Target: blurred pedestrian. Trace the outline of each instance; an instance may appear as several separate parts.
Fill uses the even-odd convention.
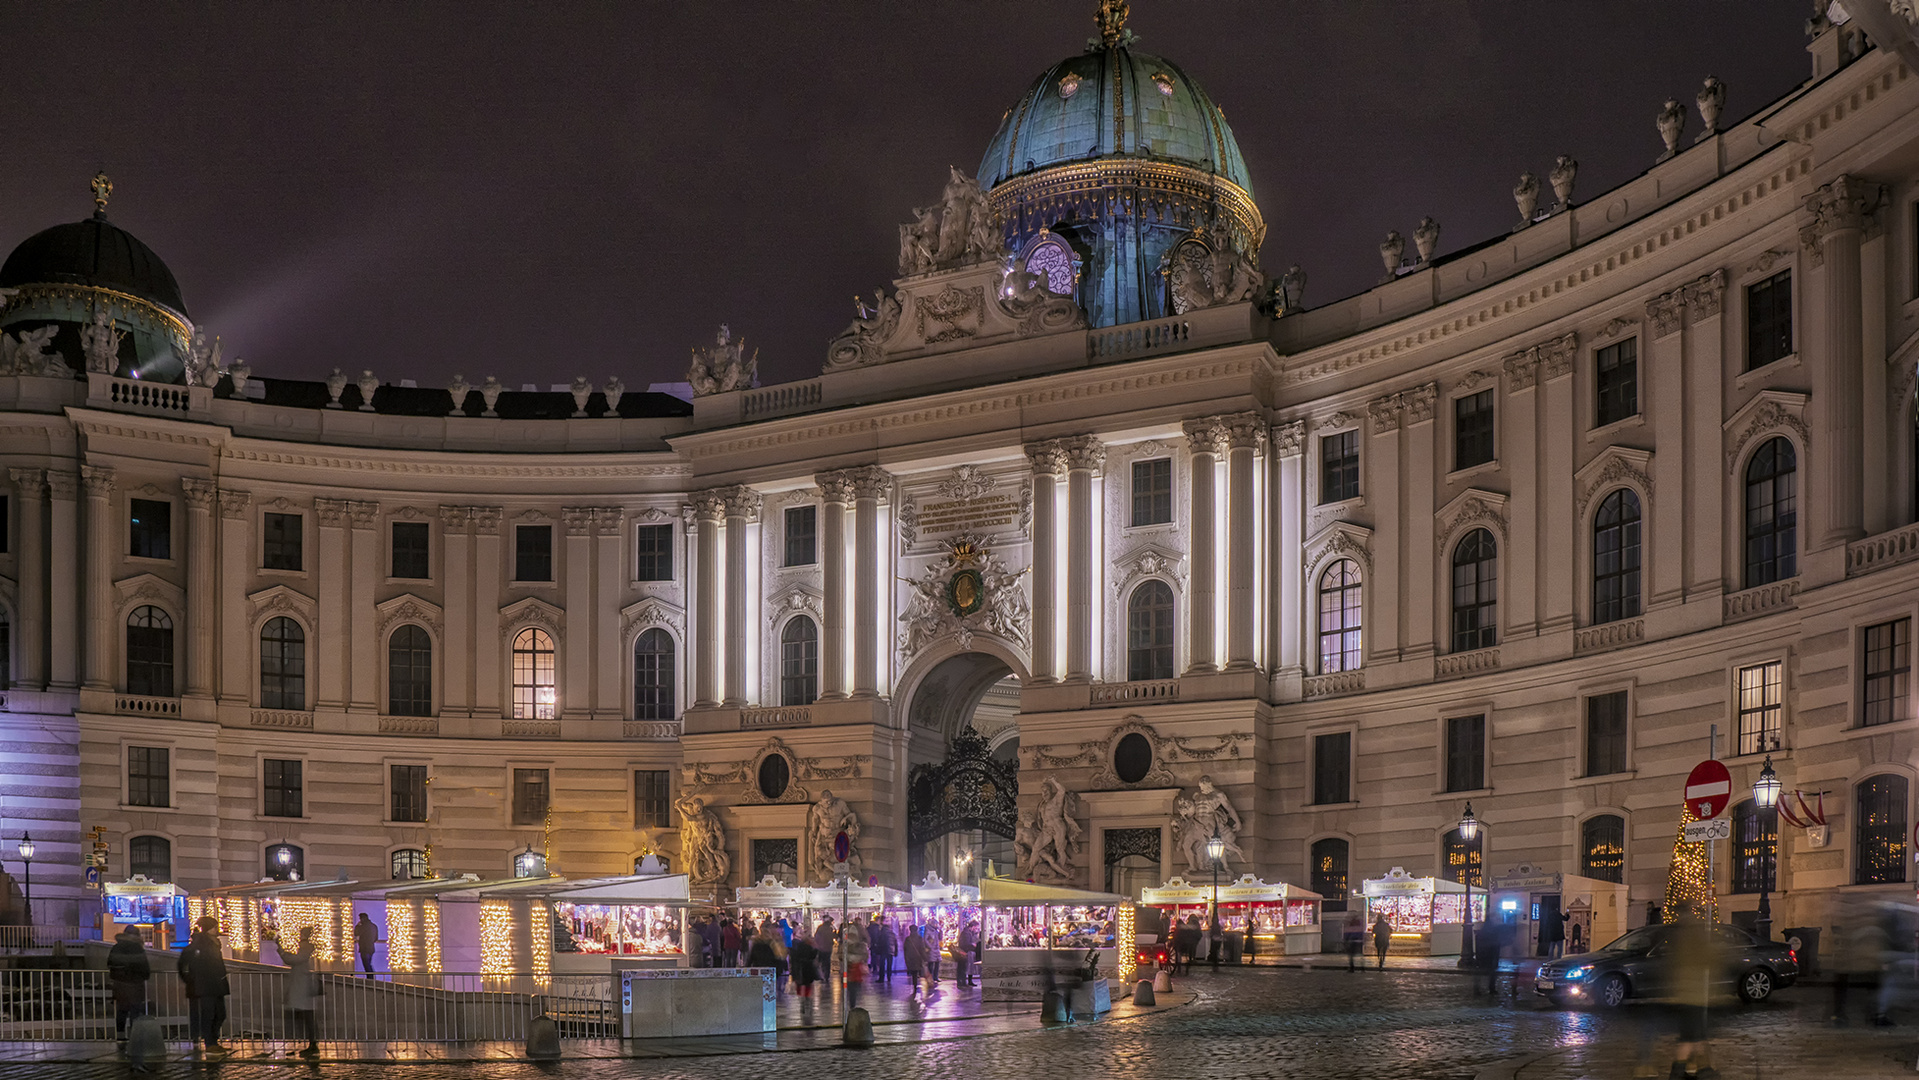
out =
[[[812,938],[805,935],[796,935],[789,957],[793,982],[798,996],[804,1006],[810,1007],[812,1001],[814,986],[820,979],[819,951]]]
[[[1711,930],[1702,912],[1694,909],[1685,913],[1673,928],[1666,942],[1669,957],[1666,980],[1678,1031],[1673,1074],[1688,1077],[1717,1075],[1710,1065],[1709,1018],[1711,984],[1715,972],[1723,970],[1722,958],[1718,956]]]
[[[1557,959],[1562,956],[1565,938],[1565,925],[1568,918],[1568,914],[1562,913],[1556,917],[1547,917],[1541,921],[1539,929],[1539,942],[1548,959]]]
[[[781,970],[785,951],[772,925],[769,921],[754,935],[746,951],[745,968],[771,968],[775,973],[776,991],[782,980]]]
[[[367,913],[361,912],[354,928],[354,937],[363,972],[370,978],[374,976],[373,959],[379,940],[379,927],[372,921]]]
[[[820,980],[827,983],[830,990],[830,979],[837,936],[836,930],[831,916],[827,915],[822,917],[812,936]]]
[[[129,1023],[145,1014],[148,981],[151,975],[151,966],[146,951],[144,939],[137,928],[128,925],[119,932],[107,958],[108,974],[115,1006],[115,1031],[119,1052],[125,1054]]]
[[[1489,910],[1485,919],[1476,929],[1473,942],[1474,954],[1473,991],[1476,996],[1482,993],[1480,981],[1484,981],[1484,993],[1496,994],[1501,952],[1504,941],[1504,927],[1495,922],[1494,914]]]
[[[1247,924],[1243,934],[1242,949],[1241,953],[1242,963],[1251,964],[1255,962],[1256,948],[1257,916],[1249,915]],[[1280,938],[1283,940],[1283,930]]]
[[[938,984],[943,957],[942,954],[944,949],[943,926],[936,919],[922,926],[922,936],[926,943],[928,953],[927,960],[927,982],[929,993]]]
[[[847,1005],[849,1009],[857,1006],[862,986],[868,976],[868,966],[870,955],[869,939],[859,917],[853,917],[842,930],[841,939],[844,984]]]
[[[973,964],[979,945],[979,931],[977,922],[969,921],[958,935],[954,952],[956,963],[958,986],[967,987],[977,985],[973,974]]]
[[[195,1050],[220,1055],[228,1053],[218,1040],[227,1015],[227,998],[230,992],[228,974],[218,933],[219,925],[216,917],[208,915],[199,920],[187,946],[180,952],[177,967],[189,1003],[189,1036]]]
[[[316,1009],[322,990],[313,966],[317,948],[314,939],[314,928],[309,925],[301,927],[296,948],[283,956],[288,968],[286,979],[286,1005],[293,1014],[296,1030],[306,1035],[306,1045],[299,1053],[310,1060],[318,1057]]]
[[[902,960],[912,985],[910,997],[917,997],[921,993],[927,956],[927,946],[918,926],[908,928],[907,936],[902,948]]]
[[[1377,969],[1383,971],[1385,961],[1390,944],[1392,927],[1386,915],[1382,912],[1371,928],[1377,960]]]
[[[1208,926],[1206,940],[1209,963],[1214,973],[1218,972],[1224,940],[1224,932],[1220,914],[1216,906]]]
[[[1342,931],[1342,937],[1349,963],[1349,973],[1356,970],[1356,964],[1363,952],[1366,928],[1363,916],[1358,908],[1352,908],[1347,912]]]

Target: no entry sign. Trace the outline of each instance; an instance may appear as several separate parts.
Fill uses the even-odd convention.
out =
[[[1730,773],[1724,764],[1716,760],[1706,760],[1698,764],[1690,773],[1686,782],[1685,799],[1688,808],[1694,817],[1700,821],[1710,820],[1718,816],[1730,800],[1731,788]]]

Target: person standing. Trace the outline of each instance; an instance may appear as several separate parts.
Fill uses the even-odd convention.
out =
[[[1217,974],[1223,949],[1224,933],[1222,922],[1216,906],[1207,929],[1207,947],[1209,963],[1213,972]]]
[[[720,943],[721,967],[738,967],[744,943],[740,929],[732,919],[726,918],[721,920]]]
[[[293,1014],[297,1030],[305,1034],[307,1041],[300,1053],[302,1057],[313,1059],[318,1057],[316,1010],[321,990],[313,965],[316,949],[313,926],[303,926],[300,931],[297,948],[284,956],[288,969],[286,991],[287,1006]]]
[[[894,927],[883,915],[876,919],[875,924],[878,928],[875,942],[877,946],[876,961],[879,966],[879,980],[888,984],[896,968],[896,960],[900,947],[900,942]]]
[[[815,947],[820,980],[827,983],[829,989],[837,936],[831,915],[827,915],[822,917],[812,936],[813,943]]]
[[[1342,937],[1349,963],[1349,973],[1356,970],[1357,959],[1363,952],[1366,929],[1362,914],[1356,907],[1348,911],[1342,929]]]
[[[201,918],[178,960],[178,969],[189,1003],[189,1039],[208,1053],[223,1055],[227,1052],[218,1040],[227,1015],[226,999],[230,992],[228,974],[218,933],[218,919],[209,915]]]
[[[372,978],[374,971],[373,962],[376,946],[380,942],[378,926],[372,921],[367,913],[361,912],[354,928],[354,937],[362,969],[368,978]]]
[[[1565,936],[1565,923],[1569,916],[1562,912],[1559,916],[1546,918],[1541,923],[1539,929],[1539,943],[1548,959],[1560,959],[1563,953]]]
[[[1247,924],[1243,935],[1242,948],[1242,963],[1249,964],[1256,964],[1256,935],[1258,931],[1257,916],[1249,914]],[[1284,939],[1283,925],[1279,936],[1282,943]]]
[[[927,986],[929,994],[933,991],[939,980],[944,945],[942,925],[935,919],[927,923],[922,929],[922,935],[928,951],[927,964]]]
[[[955,947],[955,956],[957,972],[957,984],[962,987],[976,986],[972,963],[979,944],[979,934],[977,923],[969,921],[958,935]]]
[[[1389,948],[1392,931],[1391,925],[1383,911],[1371,928],[1374,941],[1374,947],[1377,958],[1377,969],[1383,971],[1384,963]]]
[[[865,928],[858,917],[853,917],[841,931],[841,945],[843,956],[846,1003],[848,1008],[857,1007],[862,986],[868,975],[868,963],[870,955],[869,939]]]
[[[1474,960],[1473,989],[1475,996],[1482,992],[1480,988],[1482,977],[1485,985],[1484,993],[1495,994],[1499,969],[1499,960],[1503,942],[1503,928],[1495,923],[1493,913],[1489,910],[1485,919],[1474,933]]]
[[[124,1054],[127,1048],[127,1033],[130,1022],[144,1015],[151,968],[142,936],[135,927],[127,926],[120,931],[108,956],[108,974],[116,1009],[115,1026],[118,1049]]]
[[[902,947],[902,957],[905,969],[912,983],[910,997],[917,998],[921,992],[923,976],[927,959],[927,947],[925,939],[921,936],[920,927],[909,927],[906,939]]]
[[[715,968],[723,966],[721,946],[721,934],[719,924],[714,916],[705,916],[701,923],[701,934],[704,957],[702,967]]]
[[[820,978],[819,951],[812,938],[805,935],[796,935],[790,954],[790,960],[793,982],[803,1007],[810,1008],[813,997],[813,988]]]

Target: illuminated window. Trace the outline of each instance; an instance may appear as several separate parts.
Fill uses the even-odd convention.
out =
[[[1638,616],[1640,612],[1641,516],[1639,499],[1633,491],[1624,488],[1613,491],[1601,502],[1593,524],[1593,608],[1592,621],[1595,625]]]
[[[1587,820],[1582,827],[1581,875],[1592,879],[1620,883],[1624,882],[1624,822],[1620,817],[1612,815],[1600,815]]]
[[[811,565],[817,562],[817,508],[810,505],[787,508],[783,516],[784,528],[784,566],[798,566]]]
[[[1490,647],[1497,644],[1497,545],[1492,532],[1476,528],[1456,546],[1452,560],[1452,651],[1461,652]]]
[[[557,695],[555,681],[555,657],[552,639],[541,629],[529,627],[517,633],[512,646],[512,699],[513,717],[517,719],[553,719],[557,714]]]
[[[263,568],[299,572],[303,567],[303,515],[268,512],[264,515],[263,530]]]
[[[551,525],[520,525],[515,527],[515,580],[526,582],[553,580],[553,531]]]
[[[1055,239],[1049,239],[1036,245],[1028,252],[1025,262],[1027,272],[1040,276],[1044,287],[1055,294],[1065,296],[1073,294],[1076,283],[1073,255],[1063,243]]]
[[[1753,800],[1745,800],[1733,808],[1732,856],[1732,891],[1739,894],[1775,890],[1777,827],[1770,828]]]
[[[1910,670],[1910,619],[1900,619],[1866,628],[1864,635],[1863,648],[1864,672],[1862,724],[1867,727],[1907,719]]]
[[[1324,897],[1323,911],[1346,911],[1348,902],[1348,871],[1349,845],[1345,839],[1329,838],[1316,841],[1311,848],[1310,890]]]
[[[548,812],[550,794],[548,769],[516,768],[513,772],[513,823],[517,825],[535,825],[542,824]]]
[[[1446,791],[1471,791],[1485,788],[1485,715],[1466,716],[1446,719]]]
[[[163,500],[136,499],[130,499],[129,521],[130,525],[129,554],[134,557],[170,560],[170,521],[171,503]]]
[[[127,694],[167,697],[174,694],[173,674],[174,658],[173,625],[169,615],[158,607],[143,605],[133,610],[128,619],[126,631],[127,675]]]
[[[1760,447],[1749,463],[1746,472],[1745,515],[1745,586],[1750,588],[1793,577],[1796,573],[1796,455],[1791,443],[1783,438],[1773,438]]]
[[[1779,749],[1781,740],[1783,688],[1783,662],[1776,661],[1740,668],[1738,675],[1738,754],[1755,754]]]
[[[262,629],[260,641],[260,708],[300,710],[305,708],[305,689],[304,632],[298,623],[288,617],[275,617],[267,622]]]
[[[662,581],[673,580],[672,538],[673,525],[639,525],[636,531],[637,560],[636,571],[636,581]]]
[[[1128,679],[1133,681],[1170,679],[1174,677],[1174,602],[1171,588],[1158,580],[1149,580],[1133,590],[1128,605]]]
[[[1857,788],[1855,859],[1855,884],[1897,883],[1906,881],[1907,849],[1908,784],[1902,776],[1880,775],[1861,782]]]
[[[170,807],[170,749],[162,747],[128,746],[127,751],[127,801],[130,806]]]
[[[1445,834],[1442,842],[1443,850],[1442,875],[1446,880],[1458,883],[1466,883],[1469,875],[1471,885],[1476,888],[1484,888],[1483,867],[1483,834],[1471,842],[1465,840],[1456,827]]]
[[[1322,437],[1320,441],[1321,457],[1321,469],[1320,504],[1351,500],[1359,495],[1359,451],[1357,430],[1350,430]]]
[[[639,720],[672,720],[676,715],[675,688],[675,643],[664,629],[654,628],[638,634],[634,649],[634,719]]]
[[[1792,285],[1791,272],[1787,270],[1747,287],[1747,355],[1746,370],[1750,371],[1784,358],[1793,352],[1792,301]]]
[[[818,634],[816,624],[806,616],[792,618],[785,626],[781,635],[781,705],[788,706],[811,704],[817,697],[818,665]]]
[[[1134,527],[1170,523],[1173,519],[1172,486],[1172,462],[1168,457],[1136,462],[1132,465],[1132,513],[1131,522]]]
[[[394,764],[389,766],[390,782],[390,820],[397,822],[423,822],[427,820],[427,767],[423,765]]]
[[[1596,426],[1604,426],[1638,414],[1636,339],[1629,339],[1596,351],[1595,358]]]
[[[303,813],[303,760],[263,759],[263,786],[262,815],[270,817],[301,817]]]
[[[635,829],[664,829],[672,827],[670,771],[665,770],[635,770],[634,775],[635,809]]]
[[[1327,674],[1355,670],[1361,666],[1362,590],[1358,564],[1351,560],[1339,559],[1322,573],[1319,583],[1319,619],[1320,673]]]
[[[418,625],[408,624],[396,629],[389,637],[388,654],[388,714],[395,716],[432,716],[431,641],[426,630]]]
[[[407,579],[428,579],[430,575],[429,525],[423,522],[394,522],[391,533],[391,577]]]
[[[421,849],[404,848],[393,851],[390,859],[391,879],[396,880],[411,880],[424,879],[427,875],[427,861],[425,852]]]
[[[1586,743],[1587,775],[1595,776],[1623,772],[1627,769],[1627,716],[1628,696],[1625,690],[1591,696],[1586,699]]]
[[[269,846],[266,850],[264,859],[266,872],[264,876],[279,881],[295,881],[304,880],[304,851],[300,846],[284,843]]]
[[[143,876],[154,882],[168,882],[172,881],[171,864],[171,843],[166,838],[148,835],[131,837],[128,842],[128,876]]]
[[[1495,454],[1493,391],[1489,389],[1455,399],[1455,453],[1454,470],[1463,469],[1493,461]]]

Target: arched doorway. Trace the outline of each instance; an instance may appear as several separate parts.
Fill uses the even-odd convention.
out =
[[[910,883],[918,883],[930,871],[950,882],[974,882],[991,867],[1009,873],[1014,863],[1012,839],[1017,814],[1020,676],[1006,658],[985,652],[963,652],[939,660],[911,686],[904,716],[908,730],[907,869]]]

